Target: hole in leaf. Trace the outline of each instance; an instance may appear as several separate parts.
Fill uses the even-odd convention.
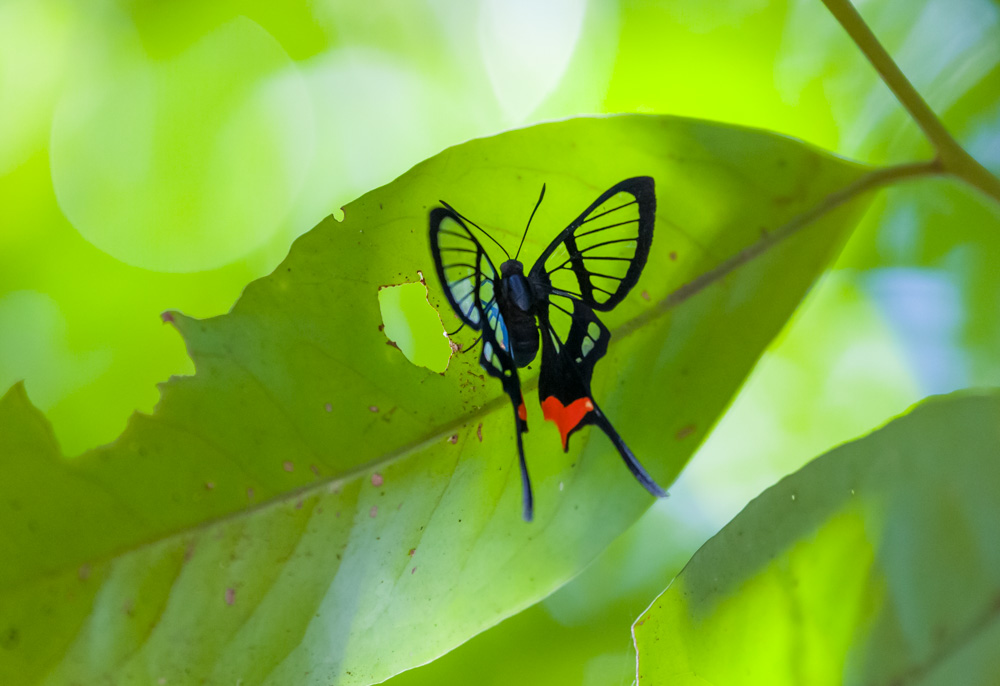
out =
[[[381,287],[378,293],[379,304],[386,337],[414,364],[442,374],[446,369],[452,353],[452,348],[439,315],[427,300],[427,288],[419,271],[421,282]]]

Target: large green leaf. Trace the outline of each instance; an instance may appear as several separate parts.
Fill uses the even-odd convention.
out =
[[[766,491],[695,555],[686,568],[635,624],[639,684],[995,684],[1000,661],[1000,393],[965,394],[929,401],[869,436],[831,452]]]
[[[864,173],[866,169],[769,133],[666,117],[626,116],[552,123],[464,144],[440,154],[347,206],[343,222],[329,219],[301,238],[273,274],[250,285],[230,314],[201,322],[174,314],[198,373],[168,382],[154,415],[135,415],[118,441],[68,462],[61,457],[47,424],[17,386],[0,403],[0,502],[4,521],[0,545],[0,681],[7,683],[198,681],[206,683],[372,683],[433,658],[564,584],[651,503],[601,433],[575,435],[569,456],[559,452],[556,432],[531,408],[526,446],[536,490],[536,522],[522,523],[510,407],[471,356],[456,357],[442,376],[410,364],[381,332],[377,287],[433,272],[426,236],[428,208],[445,197],[507,244],[514,243],[543,181],[549,189],[524,252],[527,259],[604,188],[629,175],[649,174],[657,180],[658,215],[652,254],[635,294],[606,317],[614,340],[594,379],[595,397],[660,483],[669,484],[816,277],[836,253],[866,202],[863,198],[837,207],[786,240],[774,240],[773,231],[812,211]],[[431,301],[451,324],[438,284],[430,281]],[[696,281],[725,263],[734,268]]]

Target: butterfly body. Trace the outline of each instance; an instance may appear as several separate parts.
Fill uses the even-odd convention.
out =
[[[497,304],[506,327],[510,345],[510,350],[516,367],[523,368],[533,361],[537,355],[539,344],[539,333],[536,321],[538,298],[534,295],[537,291],[523,274],[523,264],[515,260],[509,260],[500,265],[501,277],[497,297]]]
[[[509,257],[497,270],[466,221],[497,243],[490,235],[444,202],[430,213],[430,242],[437,272],[451,306],[463,323],[482,333],[481,366],[492,376],[499,379],[514,408],[515,427],[524,498],[524,519],[532,519],[533,498],[521,437],[527,430],[527,416],[517,372],[541,355],[538,391],[544,418],[557,426],[564,451],[568,451],[570,435],[588,425],[595,425],[607,435],[631,472],[650,493],[661,497],[667,495],[640,464],[595,401],[589,389],[595,363],[606,354],[611,335],[595,312],[612,310],[636,284],[647,259],[652,238],[656,202],[653,178],[636,176],[613,185],[553,239],[525,275],[523,263]],[[535,211],[544,198],[544,186]]]

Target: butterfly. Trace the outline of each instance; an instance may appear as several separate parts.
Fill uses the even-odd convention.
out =
[[[430,213],[430,244],[438,276],[448,301],[463,324],[481,333],[480,364],[490,376],[498,378],[513,405],[523,493],[523,518],[529,522],[533,515],[533,497],[521,435],[528,430],[526,411],[517,370],[531,363],[542,349],[538,391],[544,417],[557,425],[565,452],[571,435],[586,425],[596,425],[607,435],[634,476],[653,496],[664,497],[666,493],[645,470],[593,399],[590,386],[595,363],[606,354],[611,334],[595,313],[611,310],[625,298],[637,282],[648,257],[654,229],[656,206],[654,179],[644,176],[626,179],[609,188],[552,240],[527,273],[518,258],[531,222],[546,193],[544,184],[514,258],[487,232],[442,200]],[[508,256],[497,271],[469,224],[495,243]]]

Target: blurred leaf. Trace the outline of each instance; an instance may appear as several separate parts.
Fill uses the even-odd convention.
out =
[[[1,682],[76,681],[244,683],[372,683],[434,658],[559,587],[631,524],[650,503],[602,434],[585,431],[574,438],[570,455],[560,455],[557,434],[531,408],[526,446],[536,489],[536,522],[522,523],[510,407],[471,355],[455,358],[443,376],[410,364],[381,332],[377,288],[433,272],[427,239],[428,208],[444,197],[509,245],[514,243],[543,181],[549,189],[525,248],[527,261],[603,190],[626,176],[649,174],[657,179],[658,209],[654,249],[635,293],[605,318],[614,339],[594,378],[594,391],[609,417],[661,483],[668,484],[719,415],[759,355],[836,252],[867,202],[861,197],[786,240],[770,244],[766,236],[864,174],[866,169],[773,134],[666,117],[625,116],[548,124],[464,144],[425,161],[394,182],[346,206],[343,224],[329,218],[301,239],[272,275],[251,284],[230,314],[202,322],[174,314],[198,373],[166,384],[155,415],[135,415],[119,441],[66,463],[45,421],[17,386],[0,405],[0,500],[5,524],[0,536],[0,590]],[[673,291],[737,255],[744,255],[736,269],[686,298],[667,299]],[[438,285],[430,282],[431,302],[451,322]]]
[[[960,394],[930,401],[865,438],[832,451],[766,491],[706,545],[633,627],[639,660],[639,684],[902,684],[993,684],[1000,667],[998,603],[1000,583],[1000,393]]]

